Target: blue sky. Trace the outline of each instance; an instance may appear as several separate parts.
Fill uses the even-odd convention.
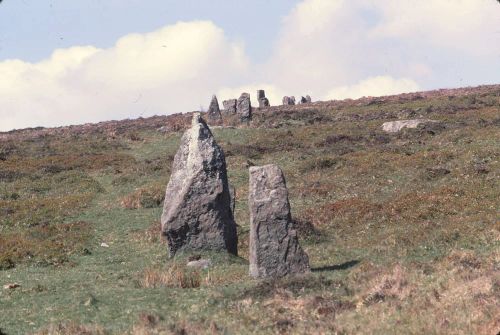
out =
[[[128,0],[124,1],[112,0],[95,0],[79,1],[57,0],[4,0],[0,8],[0,59],[17,58],[29,61],[38,61],[49,56],[55,48],[66,48],[78,45],[92,45],[103,48],[112,46],[118,38],[133,32],[146,33],[178,21],[203,20],[211,20],[224,30],[229,38],[243,41],[248,44],[247,53],[257,61],[263,61],[270,53],[273,41],[276,37],[280,27],[279,22],[298,1],[288,0],[258,0],[250,1],[216,0],[205,1],[195,0]]]
[[[353,98],[431,89],[500,83],[500,4],[493,0],[444,0],[422,1],[380,0],[299,0],[295,1],[163,0],[106,0],[71,1],[63,0],[4,0],[0,5],[0,130],[37,126],[54,126],[191,111],[206,107],[214,93],[222,100],[236,97],[244,91],[254,94],[256,89],[264,88],[272,104],[278,104],[283,95],[311,95],[314,100]]]

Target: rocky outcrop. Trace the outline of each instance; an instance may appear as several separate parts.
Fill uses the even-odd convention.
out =
[[[295,105],[295,98],[294,96],[288,97],[289,96],[284,96],[282,100],[282,104],[285,105]]]
[[[174,256],[177,252],[187,250],[224,250],[237,255],[237,244],[236,225],[234,221],[230,203],[231,202],[227,176],[225,157],[221,148],[217,145],[209,128],[197,112],[193,116],[191,128],[182,136],[180,147],[175,155],[170,178],[166,191],[163,212],[161,219],[162,235],[167,238],[170,257]]]
[[[287,190],[285,180],[282,172],[278,165],[259,166],[250,167],[249,196],[250,220],[250,275],[256,278],[281,277],[288,275],[309,272],[309,260],[307,255],[300,247],[296,231],[293,229]]]
[[[416,128],[421,124],[425,124],[429,123],[438,122],[437,121],[426,119],[416,119],[412,120],[404,120],[387,122],[383,123],[382,128],[385,131],[391,133],[395,133],[400,131],[401,129],[406,128]]]
[[[231,115],[236,114],[237,110],[237,99],[231,99],[223,101],[223,105],[224,109],[223,113],[229,115]]]
[[[251,107],[250,94],[248,93],[242,93],[237,102],[237,113],[240,117],[241,121],[247,121],[251,120]]]
[[[208,118],[212,121],[218,121],[222,120],[222,118],[220,110],[218,101],[216,95],[213,95],[207,112]]]

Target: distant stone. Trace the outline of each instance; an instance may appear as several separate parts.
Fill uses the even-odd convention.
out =
[[[213,121],[218,121],[222,120],[222,118],[220,110],[218,101],[216,95],[213,95],[207,112],[208,118]]]
[[[437,121],[426,119],[416,119],[414,120],[404,120],[387,122],[383,123],[382,128],[385,131],[391,133],[395,133],[400,131],[401,129],[406,128],[416,128],[421,124],[432,123],[437,122]]]
[[[266,98],[264,90],[257,90],[257,99],[259,104],[259,108],[269,107],[270,105],[268,98]]]
[[[210,260],[208,259],[201,259],[197,260],[189,261],[186,266],[189,267],[195,268],[202,269],[204,270],[209,268],[212,264]]]
[[[222,113],[230,115],[235,114],[236,114],[237,110],[237,99],[231,99],[223,101],[224,112]]]
[[[299,101],[299,104],[303,104],[307,103],[307,99],[303,96],[302,96]]]
[[[248,93],[242,93],[237,102],[237,113],[240,117],[241,121],[247,121],[251,119],[251,107],[250,94]]]
[[[284,96],[282,100],[282,104],[285,105],[295,105],[295,98],[294,96],[288,97],[289,96]]]
[[[230,205],[230,195],[227,176],[225,157],[221,148],[217,145],[211,132],[204,120],[198,114],[194,114],[191,127],[182,137],[180,147],[177,152],[174,159],[171,176],[167,186],[161,222],[162,235],[167,238],[170,258],[178,252],[186,250],[224,250],[233,254],[237,255],[237,242],[236,227]]]
[[[250,251],[249,255],[250,265],[250,275],[256,278],[264,278],[271,277],[276,278],[288,275],[309,272],[309,258],[299,245],[297,234],[293,227],[288,196],[288,192],[282,170],[275,164],[257,167],[250,167],[249,196],[250,220]]]
[[[306,95],[305,100],[306,98],[306,103],[311,103],[312,101],[311,97],[308,95]]]
[[[263,90],[257,90],[257,100],[259,100],[263,98],[265,98],[265,91]]]

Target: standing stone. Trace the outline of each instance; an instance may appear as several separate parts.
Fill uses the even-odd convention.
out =
[[[161,223],[162,235],[167,238],[170,258],[178,252],[186,250],[225,250],[233,254],[237,255],[237,242],[236,227],[230,205],[230,197],[224,153],[215,141],[211,132],[204,120],[197,113],[193,115],[191,128],[186,131],[182,137],[180,147],[177,152],[174,159],[171,176],[167,186]]]
[[[224,113],[229,115],[236,114],[237,110],[237,99],[231,99],[223,101]]]
[[[276,165],[271,165],[250,167],[249,196],[250,220],[250,275],[255,278],[276,277],[281,277],[292,274],[309,272],[309,260],[307,255],[302,249],[299,244],[296,231],[293,229],[287,190],[285,180],[281,169]]]
[[[306,95],[306,103],[311,103],[312,101],[311,97],[308,95]]]
[[[257,90],[257,99],[259,100],[263,98],[265,98],[265,91],[263,90]]]
[[[265,91],[263,90],[257,90],[257,99],[259,104],[259,108],[268,107],[270,106],[269,100],[265,97]]]
[[[307,103],[307,99],[303,96],[302,96],[299,101],[299,104],[303,104]]]
[[[250,94],[248,93],[242,93],[237,102],[237,113],[239,114],[241,121],[247,121],[251,119],[251,109]]]
[[[282,104],[285,105],[295,105],[295,98],[294,96],[288,97],[289,96],[284,96],[282,100]]]
[[[218,121],[222,120],[222,118],[220,110],[218,101],[216,95],[213,95],[209,106],[207,114],[208,114],[208,118],[213,121]]]

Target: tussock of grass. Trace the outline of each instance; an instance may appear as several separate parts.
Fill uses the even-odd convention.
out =
[[[150,186],[142,187],[136,190],[130,194],[121,199],[121,206],[128,209],[150,208],[161,207],[165,197],[165,185],[156,184]]]

